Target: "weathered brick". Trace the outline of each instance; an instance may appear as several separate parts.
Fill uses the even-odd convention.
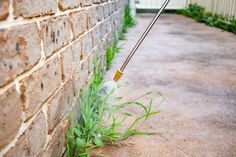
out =
[[[81,0],[59,0],[59,9],[63,11],[68,9],[75,8],[79,7],[81,3]]]
[[[58,50],[65,45],[66,45],[69,43],[70,39],[70,34],[71,36],[70,29],[70,25],[69,16],[65,15],[66,16],[61,16],[42,21],[41,24],[41,28],[42,32],[41,32],[43,40],[44,49],[46,56],[49,56],[54,52]]]
[[[65,133],[68,129],[69,123],[69,119],[67,115],[62,121],[55,129],[55,130],[52,135],[52,139],[48,144],[44,150],[42,151],[38,157],[61,157],[63,152],[65,151],[66,143],[66,138]]]
[[[84,58],[91,52],[92,48],[92,40],[91,33],[89,32],[87,33],[81,38],[82,46],[82,58]]]
[[[44,114],[42,113],[44,112],[40,112],[40,113],[36,118],[29,128],[27,129],[26,134],[28,137],[30,148],[30,155],[28,155],[33,157],[38,155],[39,153],[43,148],[45,144],[47,136],[46,119]]]
[[[93,73],[94,67],[93,69],[94,65],[95,53],[96,52],[93,52],[89,54],[88,59],[88,72],[89,74]]]
[[[72,25],[73,37],[75,39],[77,38],[87,30],[87,10],[80,10],[82,11],[78,11],[70,13],[71,21]]]
[[[26,130],[18,139],[15,145],[9,149],[9,151],[2,157],[37,157],[37,156],[42,150],[46,142],[47,134],[46,124],[46,120],[45,116],[42,111],[41,111],[34,121],[32,123]]]
[[[8,17],[9,13],[9,5],[10,1],[8,0],[1,0],[0,3],[0,21],[3,20],[4,20]]]
[[[65,50],[62,53],[61,51],[61,55],[59,56],[61,56],[62,68],[62,76],[63,80],[70,76],[71,73],[72,75],[72,72],[75,67],[74,59],[72,50],[71,46],[69,47]]]
[[[17,140],[16,144],[7,151],[3,156],[4,157],[29,157],[30,151],[30,147],[28,138],[24,132]]]
[[[57,10],[57,0],[22,0],[13,0],[14,12],[15,16],[18,17],[30,18],[32,17],[45,15],[54,14]]]
[[[15,89],[13,86],[12,88],[8,89],[9,90],[0,95],[0,150],[13,139],[19,130],[19,127],[20,129],[22,119],[21,114],[21,107],[19,102],[21,102],[20,95]]]
[[[81,77],[80,72],[81,74],[81,66],[79,66],[78,68],[78,72],[77,70],[73,75],[73,87],[75,95],[78,96],[81,88],[82,86]]]
[[[31,23],[33,24],[29,24],[11,27],[7,29],[4,29],[0,30],[0,83],[0,87],[12,80],[19,74],[29,69],[35,64],[39,61],[41,54],[40,40],[39,33],[36,23]]]
[[[62,78],[65,79],[68,77],[72,76],[70,75],[72,74],[79,70],[81,54],[81,41],[79,40],[75,42],[65,50],[62,52],[61,53],[62,68]]]
[[[55,93],[55,95],[47,102],[48,110],[48,131],[51,132],[63,118],[64,116],[68,114],[71,109],[72,104],[73,106],[74,100],[74,96],[73,85],[72,80],[68,80],[60,90]]]
[[[82,7],[83,6],[87,6],[92,5],[93,1],[94,0],[81,0]]]
[[[96,11],[95,10],[96,14],[95,13],[97,20],[98,21],[102,21],[103,19],[103,6],[101,5],[99,5],[95,7]]]
[[[74,90],[75,94],[79,94],[80,89],[81,90],[85,83],[88,77],[88,57],[83,60],[81,62],[80,70],[73,75],[73,80]]]
[[[107,3],[106,2],[103,6],[103,14],[106,19],[109,15],[109,4]]]
[[[96,25],[91,31],[92,41],[92,46],[93,48],[100,44],[101,36],[100,28],[100,24]]]
[[[80,64],[80,60],[82,57],[81,58],[82,54],[81,50],[82,52],[81,40],[81,39],[77,41],[71,46],[73,56],[73,60],[75,64],[75,71],[78,71]]]
[[[88,10],[88,19],[87,17],[88,29],[89,29],[95,25],[97,21],[97,18],[96,13],[97,15],[96,11],[96,7],[90,7]]]
[[[47,61],[45,65],[44,65],[35,72],[21,81],[21,90],[22,94],[21,96],[23,100],[22,104],[24,112],[25,111],[26,112],[25,117],[26,120],[37,112],[42,105],[56,89],[60,86],[61,82],[61,65],[58,57],[54,56],[53,58]]]

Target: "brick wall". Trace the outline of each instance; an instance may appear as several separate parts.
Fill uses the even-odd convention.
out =
[[[34,157],[51,156],[55,157],[60,156],[65,149],[65,137],[64,132],[68,126],[68,114],[70,111],[75,118],[79,116],[80,107],[76,97],[79,90],[83,90],[88,87],[88,83],[93,74],[93,59],[97,55],[105,68],[106,56],[106,48],[114,40],[114,33],[118,34],[123,20],[123,15],[125,0],[18,0],[0,0],[0,156],[7,157]]]

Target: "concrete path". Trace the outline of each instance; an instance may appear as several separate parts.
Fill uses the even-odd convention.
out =
[[[101,150],[103,154],[113,157],[164,157],[168,156],[172,157],[195,156],[210,156],[231,157],[236,156],[236,35],[198,23],[191,19],[182,16],[171,14],[163,14],[159,22],[150,33],[128,66],[123,77],[122,82],[128,82],[131,84],[126,88],[122,89],[118,92],[127,99],[132,99],[148,91],[159,91],[164,95],[165,99],[164,103],[158,104],[158,98],[153,103],[162,112],[148,120],[141,128],[147,131],[158,131],[160,134],[148,136],[134,136],[126,140],[117,146],[108,146]],[[126,41],[122,42],[123,48],[116,58],[111,68],[106,75],[106,79],[112,79],[117,68],[120,67],[126,57],[146,27],[153,16],[149,14],[139,15],[137,26],[129,31]],[[127,109],[132,113],[132,108]]]

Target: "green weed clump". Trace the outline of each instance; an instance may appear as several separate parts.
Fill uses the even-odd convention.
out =
[[[232,20],[226,20],[229,19],[229,18],[214,14],[206,12],[205,9],[197,4],[188,4],[190,5],[186,8],[182,10],[178,11],[178,13],[179,13],[186,16],[191,17],[198,21],[198,22],[202,22],[207,24],[208,25],[213,27],[217,27],[222,29],[236,34],[236,20],[233,16],[231,19]]]
[[[114,95],[113,97],[114,90],[107,94],[101,92],[104,81],[103,82],[98,62],[94,62],[98,65],[95,66],[95,74],[94,79],[90,87],[87,91],[84,96],[81,93],[80,98],[80,104],[82,108],[82,115],[80,121],[74,126],[70,123],[69,130],[67,134],[67,157],[87,157],[90,153],[93,148],[101,147],[108,143],[111,144],[118,141],[125,139],[132,135],[146,135],[154,133],[145,132],[135,129],[135,127],[140,121],[148,119],[149,117],[160,112],[157,111],[152,111],[152,98],[148,104],[144,104],[140,102],[138,102],[139,98],[150,95],[150,92],[146,93],[134,101],[127,102],[114,105],[110,105],[110,101],[114,99]],[[132,124],[125,129],[125,131],[120,131],[120,127],[124,124],[128,117],[133,116],[131,113],[123,112],[121,111],[130,105],[134,105],[143,110],[138,117],[136,117]]]
[[[106,57],[106,65],[107,71],[109,69],[114,58],[116,54],[117,53],[118,53],[121,48],[119,46],[118,48],[118,43],[116,38],[116,34],[112,45],[113,46],[111,46],[107,48]]]
[[[127,33],[128,28],[130,28],[134,26],[135,25],[135,21],[133,16],[132,16],[130,12],[131,12],[129,7],[127,4],[125,7],[124,15],[124,19],[122,27],[119,38],[121,40],[125,40],[126,36],[125,38],[125,33]]]

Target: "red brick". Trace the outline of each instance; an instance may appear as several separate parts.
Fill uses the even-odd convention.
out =
[[[70,39],[70,34],[71,36],[70,29],[70,25],[69,16],[65,15],[66,16],[61,16],[42,21],[41,24],[41,32],[43,40],[44,49],[46,56],[49,56],[54,52],[58,50],[69,43]]]
[[[44,65],[39,69],[35,72],[21,81],[21,84],[22,98],[24,98],[23,105],[23,109],[26,113],[25,115],[25,119],[27,119],[36,113],[42,105],[52,94],[60,85],[61,83],[61,65],[58,57],[54,56],[53,58],[47,61],[45,65]]]
[[[46,119],[42,111],[39,114],[29,127],[26,130],[18,139],[16,143],[13,147],[11,147],[7,153],[2,156],[4,157],[37,157],[37,156],[42,150],[45,144],[47,136],[46,121]]]
[[[20,16],[25,18],[29,18],[33,17],[46,15],[53,14],[57,11],[57,0],[22,0],[13,0],[14,9],[14,13],[16,17],[20,17]]]
[[[14,86],[4,93],[0,95],[0,150],[13,139],[19,130],[19,127],[20,129],[22,119],[21,114],[22,114],[21,110],[20,101],[21,103],[20,94],[15,90]]]
[[[63,118],[66,115],[68,115],[74,102],[74,94],[72,80],[68,80],[62,88],[47,102],[48,110],[48,131],[51,132],[59,123]]]
[[[75,8],[79,7],[81,3],[80,0],[59,0],[59,9],[63,11],[68,9]]]
[[[8,0],[1,0],[0,3],[0,21],[3,20],[4,20],[8,17],[9,13],[9,5],[10,1]]]
[[[39,33],[36,23],[32,23],[32,24],[23,25],[11,27],[7,29],[4,29],[0,30],[0,77],[0,87],[12,80],[18,75],[23,72],[29,69],[39,61],[41,54],[40,40]]]

